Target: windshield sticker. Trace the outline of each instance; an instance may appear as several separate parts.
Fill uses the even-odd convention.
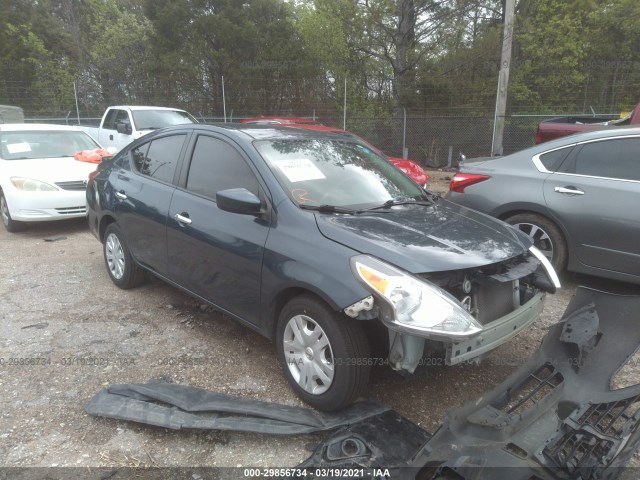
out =
[[[7,151],[11,154],[22,153],[31,151],[30,145],[25,142],[21,142],[23,143],[19,143],[7,144]]]
[[[292,183],[311,180],[326,179],[325,175],[315,166],[311,160],[307,159],[294,159],[290,160],[284,160],[275,162],[277,166],[287,178]]]

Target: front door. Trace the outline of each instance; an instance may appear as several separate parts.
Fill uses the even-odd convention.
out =
[[[195,140],[185,185],[176,189],[170,206],[167,232],[168,244],[169,278],[182,286],[231,313],[251,323],[258,324],[260,316],[260,295],[263,252],[269,231],[269,221],[262,216],[236,214],[220,210],[214,200],[217,191],[233,188],[245,188],[263,199],[266,198],[253,171],[245,157],[235,145],[223,139],[208,135],[199,135]]]

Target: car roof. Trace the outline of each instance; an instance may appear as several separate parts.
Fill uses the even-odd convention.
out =
[[[300,117],[293,117],[266,116],[257,117],[247,118],[239,120],[240,123],[251,123],[274,124],[280,124],[284,125],[293,124],[303,124],[320,125],[318,121],[314,118]]]
[[[82,131],[79,127],[73,126],[54,124],[30,123],[21,123],[17,124],[0,124],[0,131],[8,132],[11,131]]]
[[[210,123],[206,124],[191,124],[177,125],[158,130],[158,132],[164,132],[172,130],[181,130],[188,129],[225,133],[255,140],[272,139],[290,139],[297,138],[301,139],[322,138],[337,140],[343,140],[358,141],[359,139],[354,135],[344,131],[332,129],[328,130],[320,130],[304,128],[299,128],[294,126],[267,124],[217,123]]]
[[[640,127],[613,127],[600,130],[596,130],[574,134],[538,144],[537,146],[544,150],[549,150],[553,148],[594,140],[606,138],[611,138],[629,135],[640,135]]]
[[[178,111],[186,111],[178,108],[167,107],[149,106],[143,106],[121,105],[117,105],[115,106],[111,106],[108,108],[115,109],[128,109],[132,111],[155,110]]]

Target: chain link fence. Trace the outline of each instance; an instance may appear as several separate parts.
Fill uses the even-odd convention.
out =
[[[437,168],[456,167],[462,153],[468,158],[490,156],[493,138],[494,117],[488,114],[481,116],[426,116],[394,117],[369,117],[347,116],[346,124],[347,130],[363,138],[390,156],[409,158],[424,166]],[[562,115],[509,115],[505,117],[505,130],[503,144],[503,154],[509,154],[534,145],[537,127],[541,121]],[[32,123],[39,122],[72,125],[99,125],[100,117],[78,117],[74,114],[63,117],[54,117],[26,116],[25,122]],[[318,117],[319,123],[337,128],[343,128],[343,119]],[[204,123],[225,123],[224,117],[195,115],[197,119]],[[226,118],[226,121],[238,121],[246,117]],[[308,115],[299,115],[308,119]]]
[[[180,105],[175,99],[160,95],[145,103],[160,106],[171,106],[188,109],[200,122],[209,123],[236,121],[252,116],[259,116],[264,114],[315,118],[324,125],[341,128],[346,124],[346,129],[360,136],[391,156],[409,158],[427,167],[456,167],[461,154],[469,158],[491,155],[494,124],[493,111],[468,110],[469,114],[392,116],[388,114],[379,116],[361,115],[353,111],[347,112],[346,120],[332,99],[318,99],[316,105],[300,105],[298,110],[291,111],[290,107],[261,111],[259,106],[242,110],[244,115],[238,116],[230,105],[226,107],[227,117],[222,116],[223,108],[221,102],[202,105]],[[22,107],[25,113],[25,121],[74,125],[98,125],[101,119],[102,105],[87,106],[75,95],[74,84],[64,87],[65,96],[56,95],[62,86],[52,86],[49,94],[42,98],[20,85],[8,85],[3,83],[3,102]],[[505,117],[505,130],[503,140],[503,153],[508,154],[534,145],[537,126],[541,121],[558,116],[567,116],[569,112],[558,112],[558,115],[526,115],[510,114]],[[129,99],[119,98],[117,103],[124,104],[132,103]],[[52,103],[47,100],[49,96],[60,100]]]

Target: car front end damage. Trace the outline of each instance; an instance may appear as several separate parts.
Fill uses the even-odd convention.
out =
[[[538,318],[543,309],[545,293],[554,293],[560,286],[558,276],[546,258],[534,246],[527,252],[504,261],[478,267],[459,270],[413,275],[368,255],[357,255],[351,261],[353,274],[371,291],[372,295],[344,309],[346,316],[363,320],[377,318],[387,327],[389,335],[389,364],[396,370],[412,374],[427,351],[444,351],[446,365],[454,365],[466,362],[477,362],[485,355],[525,329]]]
[[[567,308],[561,321],[553,325],[532,357],[498,387],[461,407],[451,410],[435,434],[423,442],[423,430],[393,412],[386,412],[361,423],[350,425],[338,431],[319,445],[313,455],[301,466],[319,468],[388,468],[391,478],[481,480],[499,478],[531,480],[638,478],[633,469],[623,469],[640,445],[640,384],[627,385],[621,372],[637,367],[637,352],[640,347],[640,330],[637,325],[640,297],[617,295],[580,287]],[[400,460],[388,441],[397,431],[407,444],[422,442],[418,448],[405,450]]]
[[[139,422],[171,429],[211,429],[276,434],[296,434],[334,430],[295,471],[310,478],[344,478],[343,472],[351,470],[358,478],[382,478],[428,480],[489,480],[500,478],[523,480],[584,480],[637,478],[636,472],[625,467],[640,445],[640,384],[627,385],[628,368],[637,369],[640,331],[637,327],[640,297],[617,295],[580,287],[559,322],[551,326],[537,351],[499,386],[462,406],[451,410],[433,435],[395,411],[371,401],[359,402],[339,412],[318,412],[293,406],[273,404],[206,391],[187,386],[154,382],[141,385],[115,385],[98,393],[85,408],[92,415]]]

